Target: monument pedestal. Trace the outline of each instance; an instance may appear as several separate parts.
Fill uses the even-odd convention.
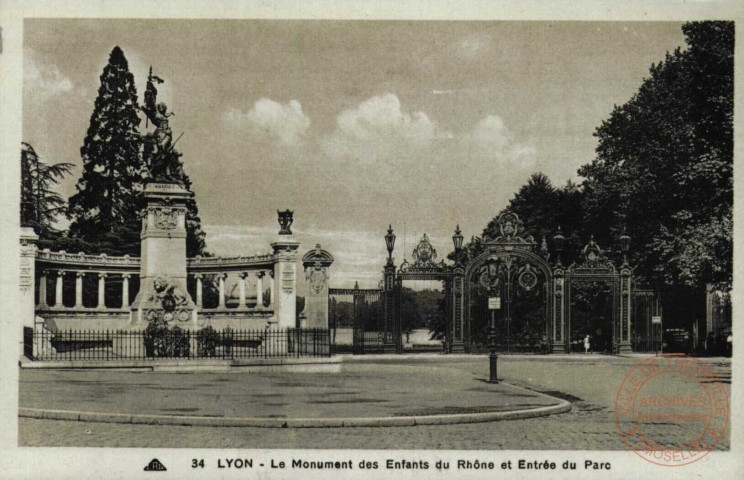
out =
[[[274,265],[274,286],[276,290],[274,297],[274,308],[276,320],[276,324],[279,329],[288,329],[296,327],[296,314],[297,250],[300,245],[291,234],[280,234],[279,239],[271,244],[277,259]]]
[[[146,208],[142,218],[140,288],[131,308],[130,327],[134,329],[145,329],[151,320],[162,319],[171,327],[177,325],[184,329],[197,329],[197,316],[196,307],[186,288],[186,202],[194,195],[178,183],[148,183],[145,188]]]
[[[302,257],[302,261],[308,288],[307,294],[305,298],[305,306],[301,316],[301,320],[304,316],[303,328],[320,329],[329,329],[329,298],[328,281],[330,277],[328,272],[330,266],[334,260],[333,256],[327,251],[322,249],[320,244],[316,244],[315,249],[309,251]]]

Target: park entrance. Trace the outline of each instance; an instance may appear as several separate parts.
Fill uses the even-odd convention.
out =
[[[532,236],[526,234],[521,220],[515,213],[507,211],[498,217],[496,233],[473,242],[467,249],[463,248],[463,238],[458,225],[453,236],[454,251],[450,256],[452,263],[437,260],[437,252],[425,233],[413,252],[411,264],[405,260],[397,268],[393,259],[395,236],[391,226],[385,236],[388,256],[380,289],[330,289],[331,296],[343,294],[353,297],[354,322],[353,353],[402,353],[401,300],[405,281],[437,281],[442,283],[444,292],[444,347],[447,352],[481,352],[487,350],[518,353],[567,353],[583,350],[584,340],[589,335],[592,351],[618,354],[631,351],[631,270],[626,257],[630,238],[624,234],[619,238],[624,261],[618,269],[605,255],[593,239],[582,249],[579,260],[566,267],[560,262],[565,239],[559,230],[553,238],[553,260],[545,238],[538,244]]]
[[[536,251],[536,243],[532,237],[522,233],[522,223],[515,214],[507,212],[498,217],[499,231],[497,237],[484,239],[483,251],[468,263],[465,273],[465,322],[468,327],[466,334],[468,350],[476,352],[491,348],[503,352],[538,352],[549,353],[550,321],[552,314],[551,294],[553,277],[548,260],[547,244],[543,243],[540,253]]]
[[[394,340],[394,332],[390,331],[384,317],[384,303],[385,297],[381,288],[373,289],[361,289],[357,282],[354,288],[350,289],[329,288],[329,320],[332,333],[341,323],[341,319],[347,319],[350,315],[352,330],[352,353],[357,354],[383,353],[391,350],[397,353],[397,346]]]

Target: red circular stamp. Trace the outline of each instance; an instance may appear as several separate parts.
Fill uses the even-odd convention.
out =
[[[699,460],[716,447],[726,433],[729,423],[729,398],[723,383],[710,365],[695,358],[680,354],[666,354],[647,358],[635,365],[623,380],[617,393],[615,403],[615,419],[621,438],[634,452],[649,462],[664,466],[683,466]]]

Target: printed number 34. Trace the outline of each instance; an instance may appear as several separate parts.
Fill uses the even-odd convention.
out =
[[[204,463],[204,459],[192,459],[192,468],[204,468],[205,464]]]

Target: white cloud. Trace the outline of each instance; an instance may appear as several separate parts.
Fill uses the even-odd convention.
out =
[[[424,112],[407,113],[402,111],[400,101],[396,95],[390,93],[380,96],[372,97],[353,109],[345,110],[338,115],[337,124],[339,134],[353,139],[372,139],[388,137],[398,137],[409,138],[414,140],[425,141],[434,137],[436,129],[434,124]]]
[[[462,137],[474,156],[494,159],[500,162],[526,168],[534,167],[536,152],[534,147],[516,143],[514,136],[504,123],[503,119],[497,115],[489,115],[478,122],[473,128]]]
[[[63,93],[70,92],[73,88],[72,81],[60,71],[58,67],[54,64],[45,64],[39,59],[37,54],[31,48],[24,48],[24,86],[28,92],[36,96],[52,97]]]
[[[310,127],[311,122],[309,117],[304,114],[300,102],[296,100],[291,100],[284,105],[267,98],[260,98],[247,113],[231,107],[226,114],[226,120],[237,128],[253,136],[277,139],[284,145],[295,145],[300,143],[306,135]]]
[[[399,158],[404,156],[412,150],[418,150],[430,146],[433,140],[450,136],[448,132],[443,131],[423,112],[407,112],[403,110],[399,98],[394,94],[388,93],[383,95],[372,97],[353,108],[342,111],[336,118],[336,130],[321,141],[323,149],[329,157],[347,160],[351,158],[363,161],[390,160],[395,157]]]

